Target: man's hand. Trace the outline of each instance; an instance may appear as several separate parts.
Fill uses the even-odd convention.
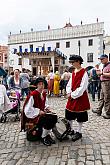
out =
[[[39,115],[45,115],[45,112],[41,110],[39,113]]]
[[[69,93],[68,95],[67,93],[67,98],[71,97],[71,93]]]
[[[102,72],[100,70],[96,70],[97,75],[100,75],[98,76],[102,75]]]
[[[51,112],[51,110],[47,108],[44,110],[46,113]]]

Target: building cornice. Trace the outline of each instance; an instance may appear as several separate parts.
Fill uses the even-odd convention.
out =
[[[104,34],[104,23],[102,22],[98,23],[91,24],[81,25],[70,27],[58,29],[52,29],[51,31],[51,29],[43,31],[32,32],[24,33],[9,35],[8,38],[8,45],[16,44],[20,44],[36,42],[48,41],[68,39],[73,39],[77,38],[86,37],[102,35]]]

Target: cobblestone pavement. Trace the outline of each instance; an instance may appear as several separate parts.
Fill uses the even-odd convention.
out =
[[[9,121],[5,123],[0,123],[0,165],[55,165],[110,165],[110,120],[104,119],[102,118],[104,117],[99,117],[94,114],[93,114],[90,109],[89,114],[89,121],[84,124],[83,129],[83,136],[82,140],[79,140],[75,142],[72,142],[70,138],[68,141],[58,142],[58,139],[56,143],[56,144],[53,145],[48,147],[44,146],[41,142],[37,141],[38,142],[30,142],[26,140],[26,137],[24,132],[20,132],[20,123],[18,122]],[[67,100],[63,98],[50,98],[49,100],[51,107],[53,107],[54,111],[60,116],[64,116],[64,112],[65,106]],[[91,107],[95,107],[97,106],[97,102],[93,103],[91,100]],[[76,124],[75,122],[75,128],[76,126],[77,122]]]

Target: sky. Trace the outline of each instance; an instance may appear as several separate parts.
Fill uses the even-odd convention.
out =
[[[8,37],[9,33],[15,34],[19,33],[20,29],[23,32],[30,32],[32,27],[34,31],[47,30],[48,25],[50,25],[50,28],[53,29],[57,28],[61,28],[65,26],[66,22],[68,23],[70,19],[70,23],[74,26],[75,25],[79,25],[82,19],[83,24],[95,23],[97,18],[98,18],[99,22],[104,22],[105,28],[104,26],[105,31],[105,35],[106,34],[110,35],[110,11],[109,13],[110,7],[110,0],[0,0],[0,45],[6,45],[8,42]]]

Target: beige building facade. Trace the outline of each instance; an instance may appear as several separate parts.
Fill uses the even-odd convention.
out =
[[[8,66],[8,46],[1,46],[0,44],[0,66],[4,68],[7,68]]]

